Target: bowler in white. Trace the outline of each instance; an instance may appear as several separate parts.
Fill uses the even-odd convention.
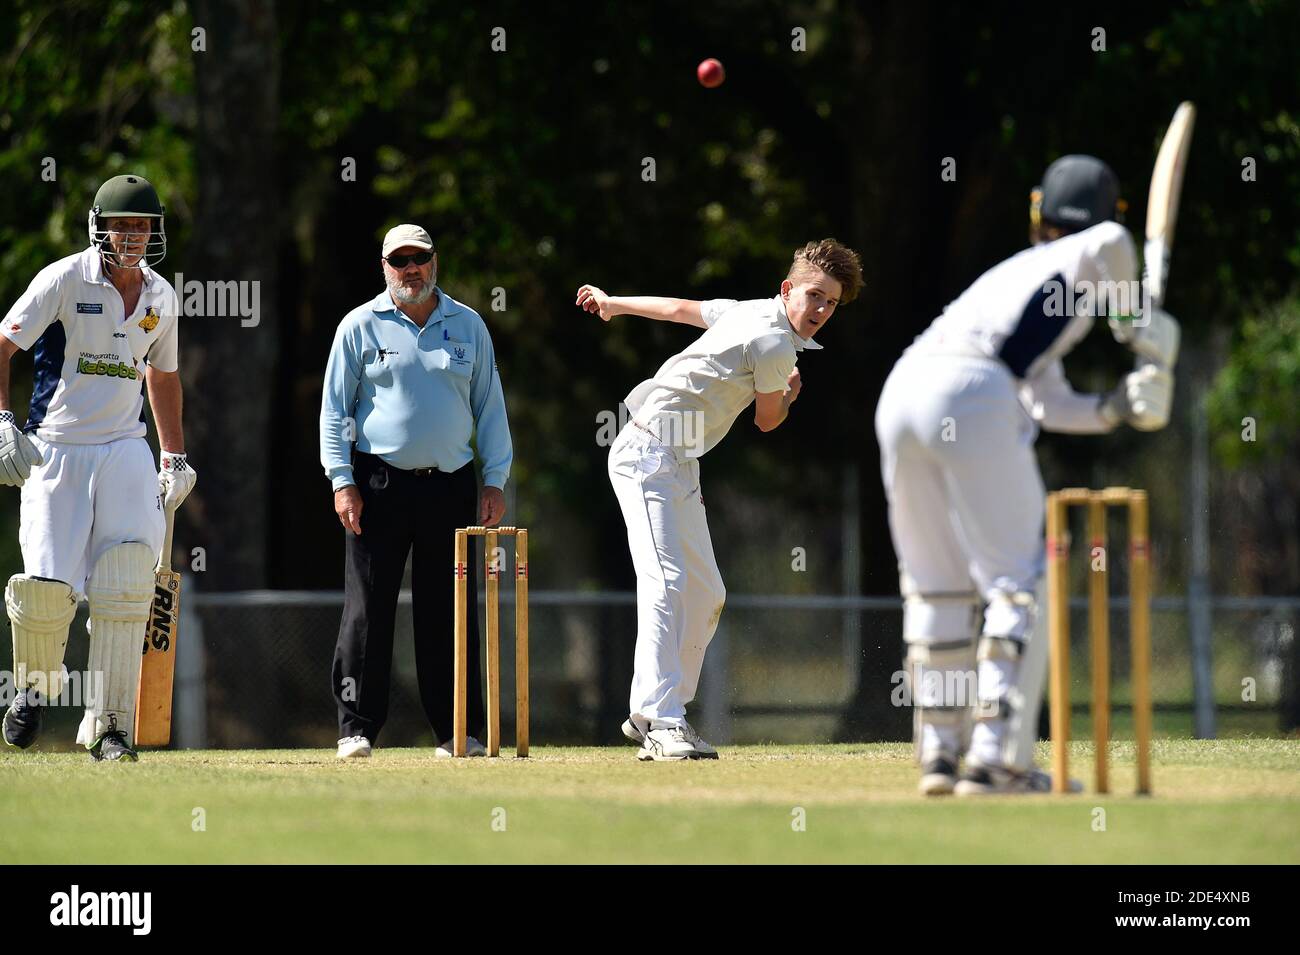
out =
[[[717,758],[717,750],[702,739],[686,720],[686,707],[695,695],[706,650],[724,609],[725,591],[710,538],[700,481],[700,459],[726,435],[736,418],[753,404],[755,425],[766,433],[783,424],[802,387],[796,359],[801,351],[821,348],[813,339],[840,306],[853,300],[863,284],[858,254],[828,238],[799,248],[776,297],[746,301],[611,296],[591,284],[580,287],[575,304],[607,321],[621,314],[691,325],[706,331],[629,394],[624,402],[632,417],[613,443],[608,456],[608,473],[625,520],[637,584],[637,633],[629,716],[622,729],[629,740],[639,744],[638,759],[649,761]]]

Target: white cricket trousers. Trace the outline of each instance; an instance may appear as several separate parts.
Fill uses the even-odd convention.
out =
[[[695,697],[706,648],[715,633],[725,600],[725,589],[715,560],[700,488],[698,459],[681,456],[629,421],[615,441],[608,456],[609,475],[627,526],[629,545],[637,579],[637,635],[629,706],[630,714],[650,723],[652,728],[665,728],[685,722],[685,706]]]
[[[991,359],[908,353],[900,359],[886,381],[875,417],[893,542],[903,571],[920,594],[969,590],[972,580],[986,600],[993,589],[1010,593],[1034,590],[1043,565],[1042,527],[1045,493],[1033,447],[1038,429],[1018,401],[1014,378],[1001,363]]]
[[[79,598],[85,595],[86,584],[100,558],[110,549],[124,542],[141,542],[157,553],[162,548],[165,526],[160,500],[157,467],[145,438],[126,438],[99,445],[53,444],[32,436],[33,443],[42,455],[42,464],[35,466],[21,490],[20,543],[26,574],[67,582]]]

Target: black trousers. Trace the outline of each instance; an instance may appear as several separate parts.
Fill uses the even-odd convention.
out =
[[[421,476],[389,466],[376,456],[356,451],[353,470],[363,503],[360,536],[345,530],[345,601],[333,664],[333,690],[338,710],[339,738],[361,735],[375,743],[388,715],[396,606],[408,555],[413,551],[412,577],[414,647],[420,696],[425,713],[440,742],[450,740],[453,732],[453,693],[454,533],[456,528],[477,524],[477,490],[472,463],[455,472]],[[468,588],[473,611],[468,614],[468,732],[481,738],[485,720],[476,606],[478,549],[470,538]]]

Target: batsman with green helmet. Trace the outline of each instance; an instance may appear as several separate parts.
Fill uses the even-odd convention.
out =
[[[178,368],[178,299],[171,285],[153,269],[165,256],[164,208],[153,186],[140,175],[119,175],[98,190],[88,216],[89,247],[43,268],[0,324],[0,484],[21,486],[20,539],[24,569],[9,580],[4,596],[13,631],[16,697],[4,715],[3,736],[7,744],[26,749],[40,733],[43,708],[59,698],[66,674],[62,665],[71,623],[81,596],[88,597],[90,645],[84,715],[77,737],[95,759],[135,761],[132,736],[141,658],[159,553],[164,539],[164,509],[174,509],[195,485],[195,474],[186,461],[181,417],[182,394]],[[19,431],[9,403],[9,364],[19,350],[34,352],[34,388],[25,426]],[[160,469],[155,473],[142,410],[146,387],[161,444]]]

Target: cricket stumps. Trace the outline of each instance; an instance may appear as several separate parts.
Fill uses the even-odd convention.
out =
[[[1089,561],[1089,628],[1091,671],[1091,707],[1095,753],[1094,789],[1099,793],[1109,793],[1108,745],[1110,733],[1110,663],[1107,519],[1108,507],[1128,508],[1131,659],[1132,663],[1132,707],[1137,759],[1137,794],[1151,794],[1150,748],[1152,731],[1152,704],[1150,686],[1150,563],[1148,500],[1146,491],[1117,487],[1100,490],[1073,488],[1048,493],[1046,507],[1047,589],[1050,651],[1050,718],[1053,749],[1052,786],[1055,793],[1069,792],[1070,683],[1069,672],[1070,633],[1069,604],[1069,507],[1087,507],[1090,552],[1102,558]]]
[[[529,748],[528,532],[526,528],[509,526],[495,527],[471,526],[455,531],[454,580],[454,615],[453,756],[466,756],[468,681],[468,614],[477,610],[476,602],[471,606],[468,591],[469,536],[482,536],[485,540],[484,554],[486,603],[487,754],[490,758],[499,756],[501,738],[500,709],[499,586],[504,560],[498,560],[499,537],[515,537],[516,721],[516,757],[527,757]]]

